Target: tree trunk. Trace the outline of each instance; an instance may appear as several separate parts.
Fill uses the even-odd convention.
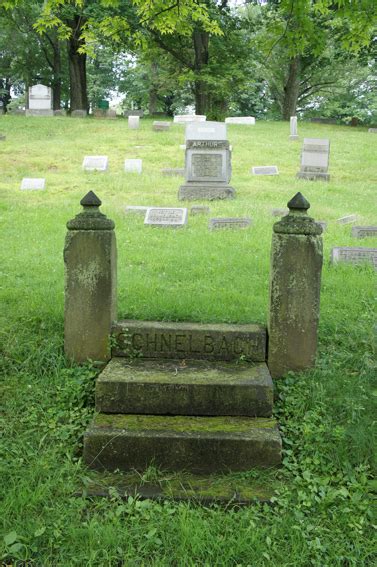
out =
[[[71,111],[78,110],[88,110],[87,84],[86,75],[86,53],[79,53],[79,48],[83,46],[84,42],[80,37],[82,27],[84,23],[84,19],[77,15],[74,19],[67,22],[72,30],[72,34],[68,41],[69,79],[70,77],[70,105]]]
[[[53,110],[59,110],[61,106],[61,91],[62,87],[61,70],[61,56],[59,40],[55,36],[53,43],[53,82],[52,86],[53,96]]]
[[[149,93],[148,110],[150,115],[154,115],[157,110],[157,106],[158,98],[156,84],[157,80],[158,66],[156,62],[152,60],[151,67],[150,84]]]
[[[300,55],[290,59],[289,65],[288,76],[286,83],[284,87],[284,95],[282,112],[284,120],[290,120],[290,117],[296,115],[296,109],[299,92],[299,86],[300,70],[301,64]]]
[[[200,74],[208,63],[209,61],[209,34],[210,33],[198,30],[194,30],[193,35],[193,41],[195,56],[195,60],[194,67],[197,77],[194,83],[195,109],[196,114],[206,114],[209,106],[209,95],[208,86],[206,82],[200,79]]]
[[[0,87],[2,91],[2,95],[1,93],[0,99],[3,103],[3,112],[7,114],[7,107],[9,103],[11,100],[11,95],[10,93],[12,85],[11,81],[8,77],[4,79],[0,79]]]

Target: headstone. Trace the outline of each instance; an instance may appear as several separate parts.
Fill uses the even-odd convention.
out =
[[[270,175],[268,176],[275,175],[279,175],[279,172],[277,166],[255,166],[257,167],[252,167],[252,173],[255,175]]]
[[[245,217],[246,218],[236,217],[224,217],[222,218],[215,218],[209,219],[208,226],[210,230],[225,229],[243,229],[248,228],[251,224],[251,218]]]
[[[64,109],[57,109],[59,110],[54,110],[54,116],[65,116],[67,115],[67,111]]]
[[[134,109],[132,110],[125,110],[123,114],[124,114],[125,117],[134,116],[139,116],[141,119],[144,115],[144,111],[140,109]]]
[[[275,208],[271,210],[272,217],[273,216],[278,216],[280,217],[285,215],[288,214],[289,210],[288,208]]]
[[[106,156],[85,156],[83,162],[82,166],[85,171],[106,171],[108,167],[108,157]]]
[[[352,236],[357,238],[376,237],[377,235],[377,226],[355,226],[353,227],[352,228]]]
[[[330,175],[328,174],[330,143],[329,139],[317,139],[305,138],[304,141],[301,157],[301,166],[300,170],[297,174],[296,177],[300,179],[318,180],[323,180],[327,181],[330,179]]]
[[[109,119],[116,119],[117,117],[117,115],[116,110],[112,109],[108,109],[107,111],[106,109],[106,118]]]
[[[103,119],[107,116],[106,115],[107,110],[105,109],[99,108],[95,108],[93,111],[93,117],[97,119]]]
[[[206,116],[202,115],[175,115],[173,119],[174,123],[181,123],[185,124],[191,122],[205,122],[206,120]]]
[[[351,214],[337,219],[337,223],[340,224],[349,224],[357,221],[357,215],[355,214]]]
[[[252,125],[255,125],[255,117],[247,116],[245,117],[228,117],[225,119],[225,123],[230,124]]]
[[[208,206],[196,205],[192,205],[190,209],[190,214],[193,215],[200,215],[205,214],[205,215],[210,213],[210,209]]]
[[[377,269],[377,248],[348,247],[333,247],[331,253],[331,263],[345,262],[355,264],[361,264],[365,262],[372,263],[375,269]]]
[[[142,172],[142,159],[125,159],[124,166],[124,168],[125,172],[130,173],[136,173],[141,174]]]
[[[0,141],[5,141],[6,140],[6,136],[2,134],[0,134]]]
[[[26,116],[53,116],[52,103],[52,92],[51,88],[41,84],[37,84],[29,88],[28,95],[28,104],[29,108],[25,112]]]
[[[294,141],[299,139],[297,128],[297,116],[291,116],[290,119],[290,133],[289,140]]]
[[[126,206],[125,211],[126,214],[136,214],[145,216],[146,213],[149,207],[147,206]]]
[[[164,176],[184,176],[185,172],[185,169],[183,168],[163,168],[165,169],[161,169],[161,174]]]
[[[231,175],[231,155],[227,138],[226,124],[218,122],[207,122],[203,123],[189,123],[186,128],[185,184],[179,188],[179,200],[208,200],[234,198],[235,192],[233,188],[229,186]]]
[[[324,233],[327,228],[327,223],[326,221],[318,220],[315,222],[320,225],[322,229],[322,230]]]
[[[139,124],[140,118],[141,117],[137,116],[130,115],[128,118],[128,127],[131,129],[137,129],[139,128]]]
[[[71,117],[76,118],[86,118],[87,116],[87,111],[83,109],[82,110],[78,109],[79,110],[73,110],[70,115]]]
[[[171,126],[171,122],[163,121],[154,121],[152,127],[154,131],[165,131],[169,130],[170,126]]]
[[[45,188],[45,178],[23,178],[22,181],[20,189],[23,190],[44,190]]]
[[[144,224],[147,225],[157,227],[168,227],[177,228],[182,227],[187,224],[187,208],[169,208],[167,207],[163,208],[153,207],[149,207],[146,213]]]
[[[370,133],[376,133],[377,135],[377,128],[369,128],[368,131]]]

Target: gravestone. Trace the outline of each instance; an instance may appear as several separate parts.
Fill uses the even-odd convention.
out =
[[[359,238],[373,237],[377,236],[377,226],[356,226],[352,227],[352,236],[361,239]]]
[[[245,116],[247,117],[228,117],[225,119],[225,123],[228,124],[252,125],[255,125],[255,118],[250,116]]]
[[[164,176],[169,176],[167,177],[174,176],[184,176],[185,172],[185,169],[183,168],[163,168],[165,169],[161,169],[161,174]]]
[[[163,121],[154,121],[152,127],[154,131],[168,131],[171,126],[171,122]]]
[[[23,178],[22,180],[20,189],[23,190],[44,190],[45,188],[45,178]]]
[[[192,205],[190,209],[190,214],[193,215],[200,215],[205,214],[205,215],[210,213],[210,209],[208,206],[198,205]]]
[[[117,117],[117,115],[116,110],[112,109],[108,109],[107,111],[106,109],[106,116],[104,116],[108,119],[116,119]]]
[[[83,161],[82,168],[86,171],[106,171],[108,167],[108,157],[106,156],[85,156]]]
[[[64,109],[57,109],[59,110],[54,110],[53,112],[54,116],[64,116],[64,118],[67,114],[67,111]]]
[[[229,186],[231,175],[231,155],[227,138],[226,124],[218,122],[207,122],[203,123],[189,123],[186,128],[185,183],[180,187],[178,196],[180,200],[209,200],[234,198],[235,190]]]
[[[2,100],[0,100],[0,115],[5,113],[4,106],[4,104]]]
[[[25,114],[27,116],[53,116],[52,103],[53,105],[52,96],[52,92],[51,88],[41,84],[37,84],[29,88],[28,95],[28,109],[26,109]]]
[[[375,269],[377,269],[377,248],[348,247],[334,247],[331,251],[331,262],[334,263],[343,262],[355,264],[357,265],[365,262],[372,263]]]
[[[330,177],[328,173],[330,145],[330,141],[327,139],[317,139],[305,138],[304,141],[301,157],[301,166],[300,170],[297,174],[296,177],[300,179],[319,180],[329,181]]]
[[[124,168],[125,172],[130,173],[136,173],[141,174],[142,172],[142,159],[125,159],[124,166]]]
[[[130,115],[128,118],[128,127],[131,129],[137,129],[139,128],[139,124],[140,118],[141,117],[137,116]]]
[[[222,218],[215,218],[209,219],[208,227],[210,230],[227,229],[243,229],[248,228],[251,224],[251,218],[245,217],[246,218],[236,217],[224,217]]]
[[[357,221],[357,215],[355,214],[351,214],[337,219],[337,223],[340,224],[349,224]]]
[[[162,208],[154,207],[149,207],[146,213],[144,224],[155,227],[161,227],[178,228],[182,227],[187,224],[187,208],[174,208],[166,207]]]
[[[288,208],[282,209],[284,208],[275,208],[271,210],[272,217],[273,216],[283,216],[287,214],[288,214],[289,210]]]
[[[279,175],[279,172],[277,166],[254,166],[256,167],[252,167],[252,171],[253,175],[270,175],[268,176],[275,175]]]
[[[146,213],[149,207],[147,206],[126,206],[125,211],[126,214],[136,214],[145,216]]]
[[[376,133],[377,135],[377,128],[369,128],[368,131],[370,133]]]
[[[5,141],[6,140],[6,136],[2,134],[0,134],[0,141]]]
[[[123,114],[124,114],[125,117],[136,116],[140,117],[141,119],[144,115],[144,111],[140,109],[134,109],[132,110],[125,110]]]
[[[97,108],[93,110],[93,117],[97,119],[104,119],[106,116],[107,109]]]
[[[174,123],[180,123],[184,124],[192,122],[205,122],[206,120],[206,116],[204,115],[175,115],[173,119]]]
[[[71,111],[71,112],[70,116],[74,118],[86,118],[87,116],[87,111],[83,109],[77,109],[79,110],[75,110]]]
[[[297,130],[297,116],[291,116],[290,119],[290,133],[289,140],[294,141],[299,139],[299,138]]]

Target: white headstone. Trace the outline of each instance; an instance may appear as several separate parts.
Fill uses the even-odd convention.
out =
[[[206,120],[206,116],[204,115],[175,115],[174,118],[174,123],[180,123],[199,122],[205,122]]]
[[[278,175],[279,173],[277,166],[255,166],[257,167],[252,167],[252,173],[255,175]]]
[[[202,141],[211,140],[227,140],[227,128],[224,123],[212,121],[209,121],[204,123],[188,123],[186,127],[185,136],[186,141],[189,140],[198,140]]]
[[[330,177],[328,173],[329,160],[330,144],[329,139],[317,139],[305,138],[304,140],[301,158],[301,167],[297,177],[301,179],[320,179],[328,181]]]
[[[106,171],[108,167],[108,156],[85,156],[83,161],[82,168],[86,171]]]
[[[52,103],[52,92],[51,88],[41,84],[37,84],[29,88],[28,95],[28,107],[29,107],[26,111],[26,116],[53,116]]]
[[[160,227],[183,227],[187,222],[187,208],[173,208],[165,207],[167,208],[149,207],[146,213],[144,224],[146,225]]]
[[[225,123],[230,124],[254,125],[255,125],[255,117],[247,116],[245,117],[228,117],[225,119]]]
[[[128,127],[131,129],[138,129],[139,127],[139,123],[140,119],[139,116],[134,116],[132,115],[128,117]]]
[[[289,139],[293,141],[299,139],[297,128],[297,116],[291,116],[290,119],[290,134]]]
[[[142,159],[125,159],[124,166],[124,168],[125,172],[130,173],[136,173],[141,174],[142,172]]]
[[[20,189],[23,190],[44,190],[45,188],[45,178],[23,178],[22,181]]]

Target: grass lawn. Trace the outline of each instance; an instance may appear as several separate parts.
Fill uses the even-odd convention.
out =
[[[59,118],[30,118],[4,116],[0,118],[0,133],[7,136],[0,144],[1,286],[1,391],[2,418],[0,511],[3,527],[0,539],[0,558],[7,566],[21,559],[37,566],[224,566],[245,567],[372,566],[377,561],[372,512],[375,464],[376,336],[375,272],[371,266],[329,265],[331,246],[377,246],[377,238],[358,240],[351,237],[351,225],[338,225],[335,219],[353,213],[358,215],[357,225],[377,225],[377,136],[367,133],[367,129],[299,123],[300,142],[288,142],[289,124],[280,122],[257,122],[256,127],[228,126],[228,137],[233,147],[231,184],[238,194],[234,201],[210,203],[211,216],[252,216],[252,228],[242,231],[207,231],[208,216],[189,217],[189,225],[181,230],[158,230],[143,226],[142,217],[123,214],[126,205],[182,206],[176,199],[181,179],[161,176],[162,167],[183,167],[184,126],[175,125],[169,132],[152,132],[150,120],[142,119],[140,130],[128,130],[127,121]],[[81,437],[93,413],[94,371],[90,366],[72,367],[63,357],[63,247],[67,221],[80,211],[79,201],[91,188],[103,200],[102,211],[115,221],[118,246],[118,284],[119,318],[212,322],[266,323],[267,315],[270,243],[274,219],[269,210],[283,207],[298,190],[312,203],[309,215],[328,222],[324,243],[319,354],[317,368],[301,374],[290,374],[276,382],[276,416],[280,421],[284,445],[284,465],[276,471],[251,471],[237,476],[244,484],[277,485],[273,506],[262,504],[240,509],[133,499],[122,501],[114,490],[112,499],[90,499],[72,496],[93,475],[80,463]],[[303,137],[331,138],[330,183],[295,180]],[[80,170],[84,155],[109,155],[109,172],[90,173]],[[22,177],[46,177],[46,191],[19,191]],[[279,177],[256,177],[249,174],[253,165],[278,165]],[[143,175],[126,174],[123,169],[124,158],[143,158]],[[167,478],[165,473],[151,470],[142,480]]]

